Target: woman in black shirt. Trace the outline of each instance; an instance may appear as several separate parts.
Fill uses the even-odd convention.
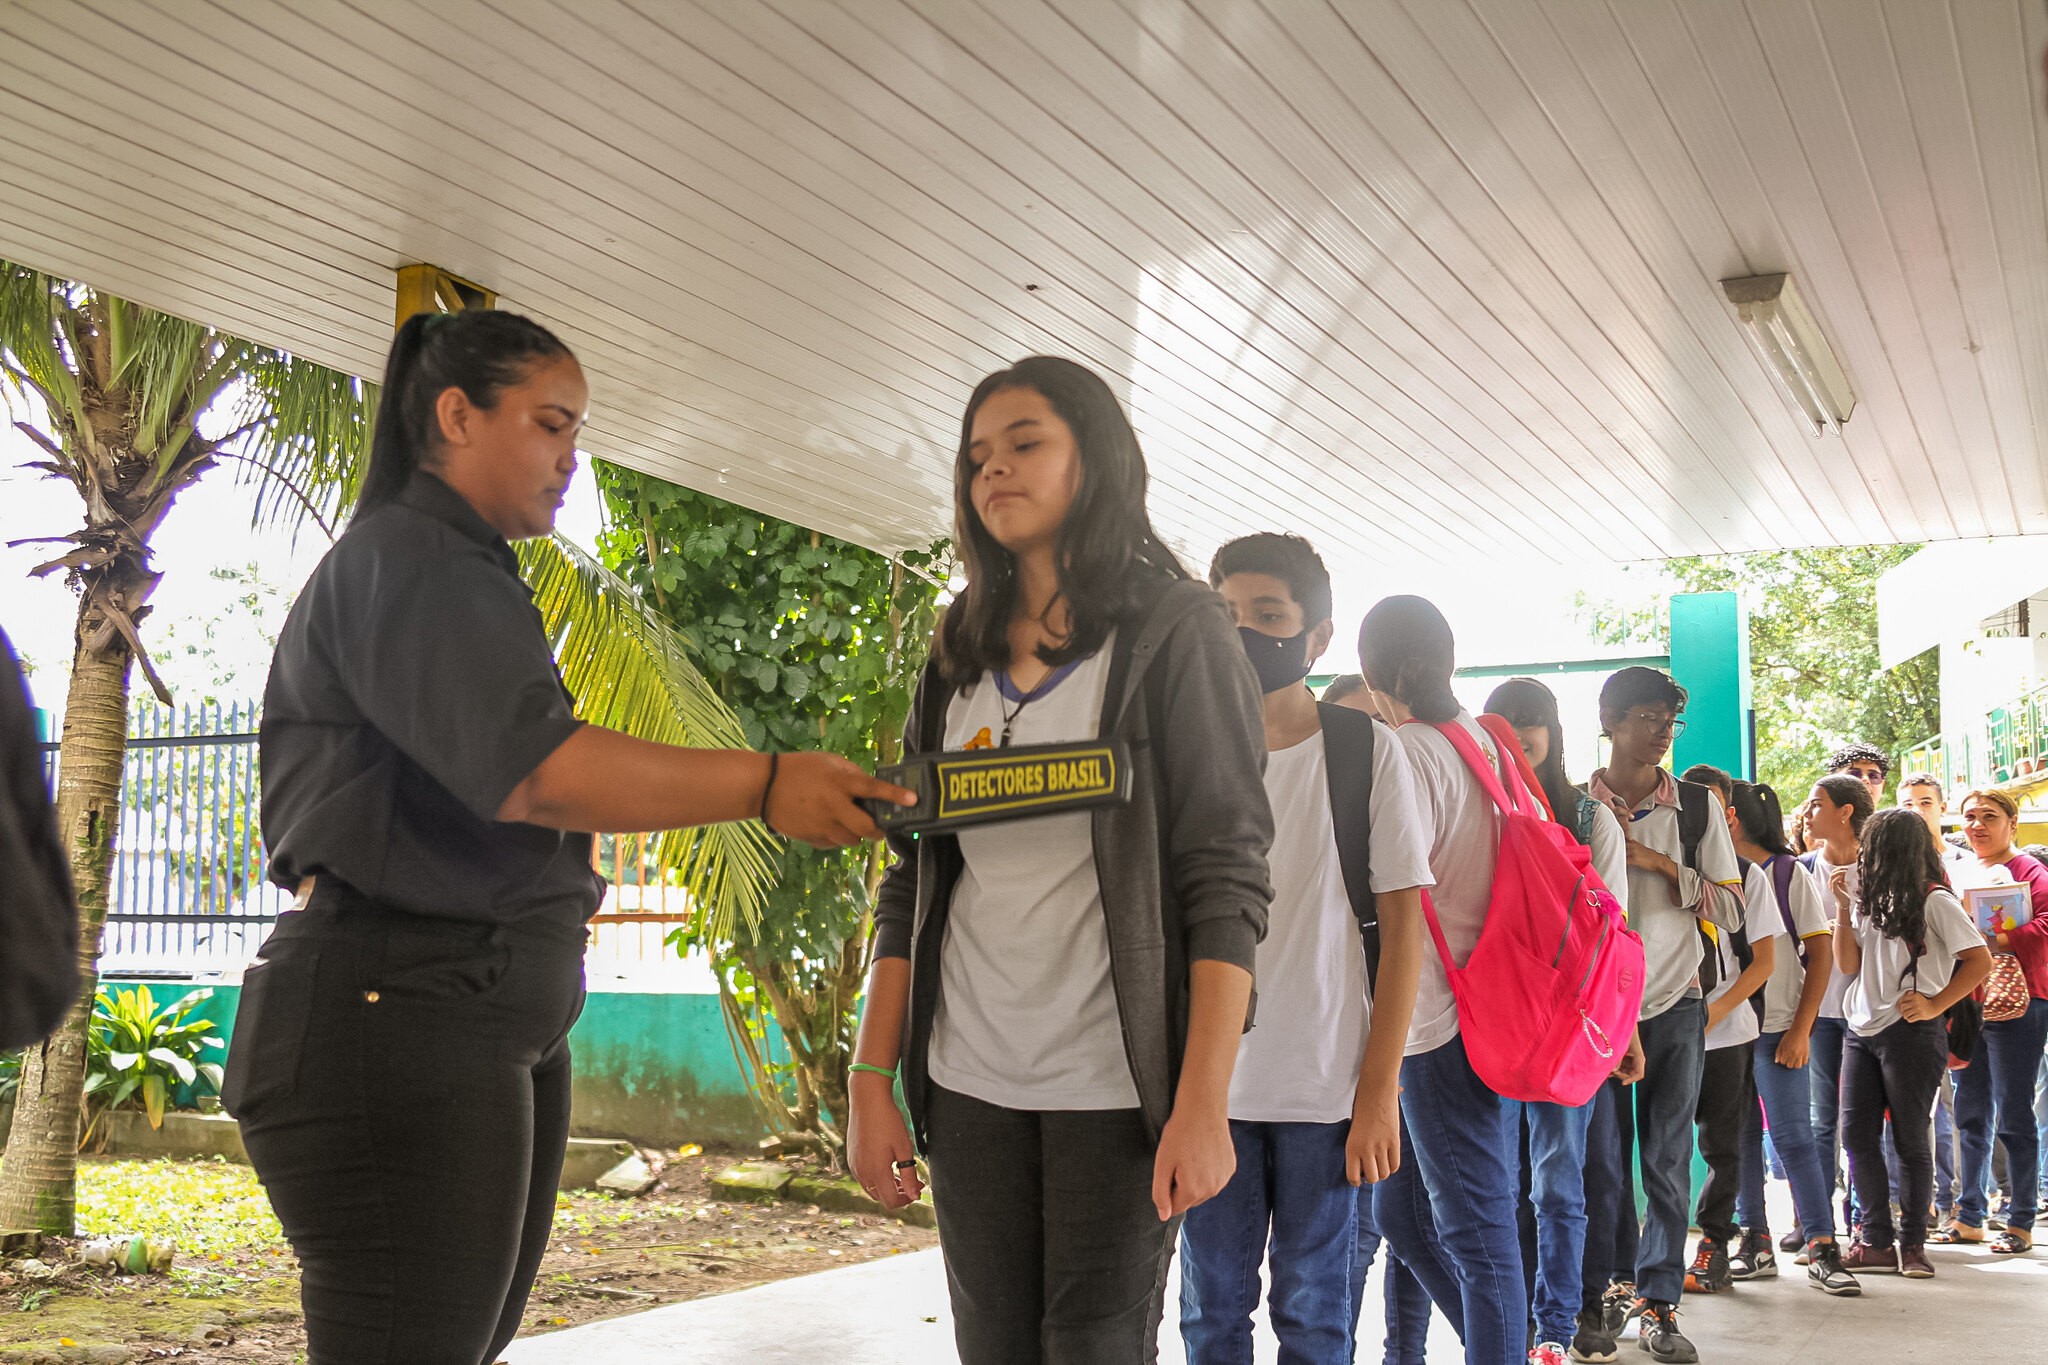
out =
[[[548,533],[574,468],[588,390],[574,355],[545,328],[511,313],[414,316],[392,346],[369,467],[353,522],[305,586],[281,633],[265,698],[260,754],[271,877],[299,896],[247,973],[223,1096],[299,1258],[311,1365],[397,1361],[488,1365],[516,1333],[549,1231],[569,1123],[569,1029],[580,1009],[586,924],[602,896],[588,831],[665,829],[759,817],[778,833],[818,844],[844,844],[875,833],[858,798],[907,799],[836,755],[674,749],[578,722],[508,541]]]

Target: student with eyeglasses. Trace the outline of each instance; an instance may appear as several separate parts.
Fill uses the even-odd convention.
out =
[[[1890,761],[1883,751],[1871,744],[1858,742],[1844,746],[1830,755],[1823,766],[1827,775],[1849,776],[1863,782],[1870,790],[1874,810],[1883,800],[1890,769]]]

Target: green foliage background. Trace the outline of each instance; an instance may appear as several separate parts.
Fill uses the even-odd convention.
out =
[[[1905,749],[1940,731],[1938,656],[1932,649],[1888,671],[1879,665],[1876,602],[1877,578],[1918,550],[1918,546],[1837,547],[1674,559],[1640,572],[1645,580],[1642,589],[1597,601],[1581,597],[1580,611],[1605,643],[1669,646],[1668,595],[1672,592],[1741,592],[1748,606],[1759,777],[1787,794],[1806,790],[1831,751],[1851,741],[1869,741],[1892,756],[1895,772]]]

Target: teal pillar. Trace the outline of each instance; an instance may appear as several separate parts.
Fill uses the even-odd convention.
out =
[[[1670,647],[1672,675],[1688,691],[1687,728],[1674,745],[1672,762],[1675,772],[1703,762],[1722,769],[1738,779],[1755,781],[1754,729],[1747,611],[1736,592],[1673,595],[1670,602]]]

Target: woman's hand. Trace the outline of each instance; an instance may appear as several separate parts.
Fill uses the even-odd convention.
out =
[[[915,793],[875,778],[841,755],[819,752],[780,754],[765,806],[768,823],[777,834],[819,847],[837,847],[877,836],[878,829],[870,813],[857,802],[863,799],[880,800],[902,806],[916,805]]]
[[[1782,1036],[1775,1054],[1777,1064],[1788,1069],[1804,1069],[1810,1060],[1810,1031],[1793,1028],[1786,1031]]]
[[[1904,1021],[1916,1023],[1939,1017],[1940,1011],[1935,1009],[1931,1000],[1917,991],[1908,990],[1901,995],[1899,1002],[1899,1013]]]
[[[1177,1105],[1162,1133],[1156,1154],[1152,1196],[1161,1221],[1166,1221],[1215,1196],[1227,1185],[1236,1169],[1235,1151],[1225,1111],[1196,1115]]]
[[[1844,867],[1831,867],[1829,875],[1829,886],[1834,898],[1838,915],[1845,915],[1850,909],[1848,886],[1849,869]]]
[[[864,1190],[885,1208],[896,1209],[915,1201],[924,1189],[915,1166],[915,1150],[900,1111],[896,1107],[891,1079],[871,1073],[855,1072],[849,1078],[848,1165]],[[898,1162],[913,1163],[899,1169]]]
[[[1398,1171],[1402,1156],[1400,1137],[1398,1091],[1397,1087],[1384,1094],[1366,1095],[1361,1093],[1356,1096],[1345,1148],[1346,1178],[1351,1185],[1376,1184]]]

